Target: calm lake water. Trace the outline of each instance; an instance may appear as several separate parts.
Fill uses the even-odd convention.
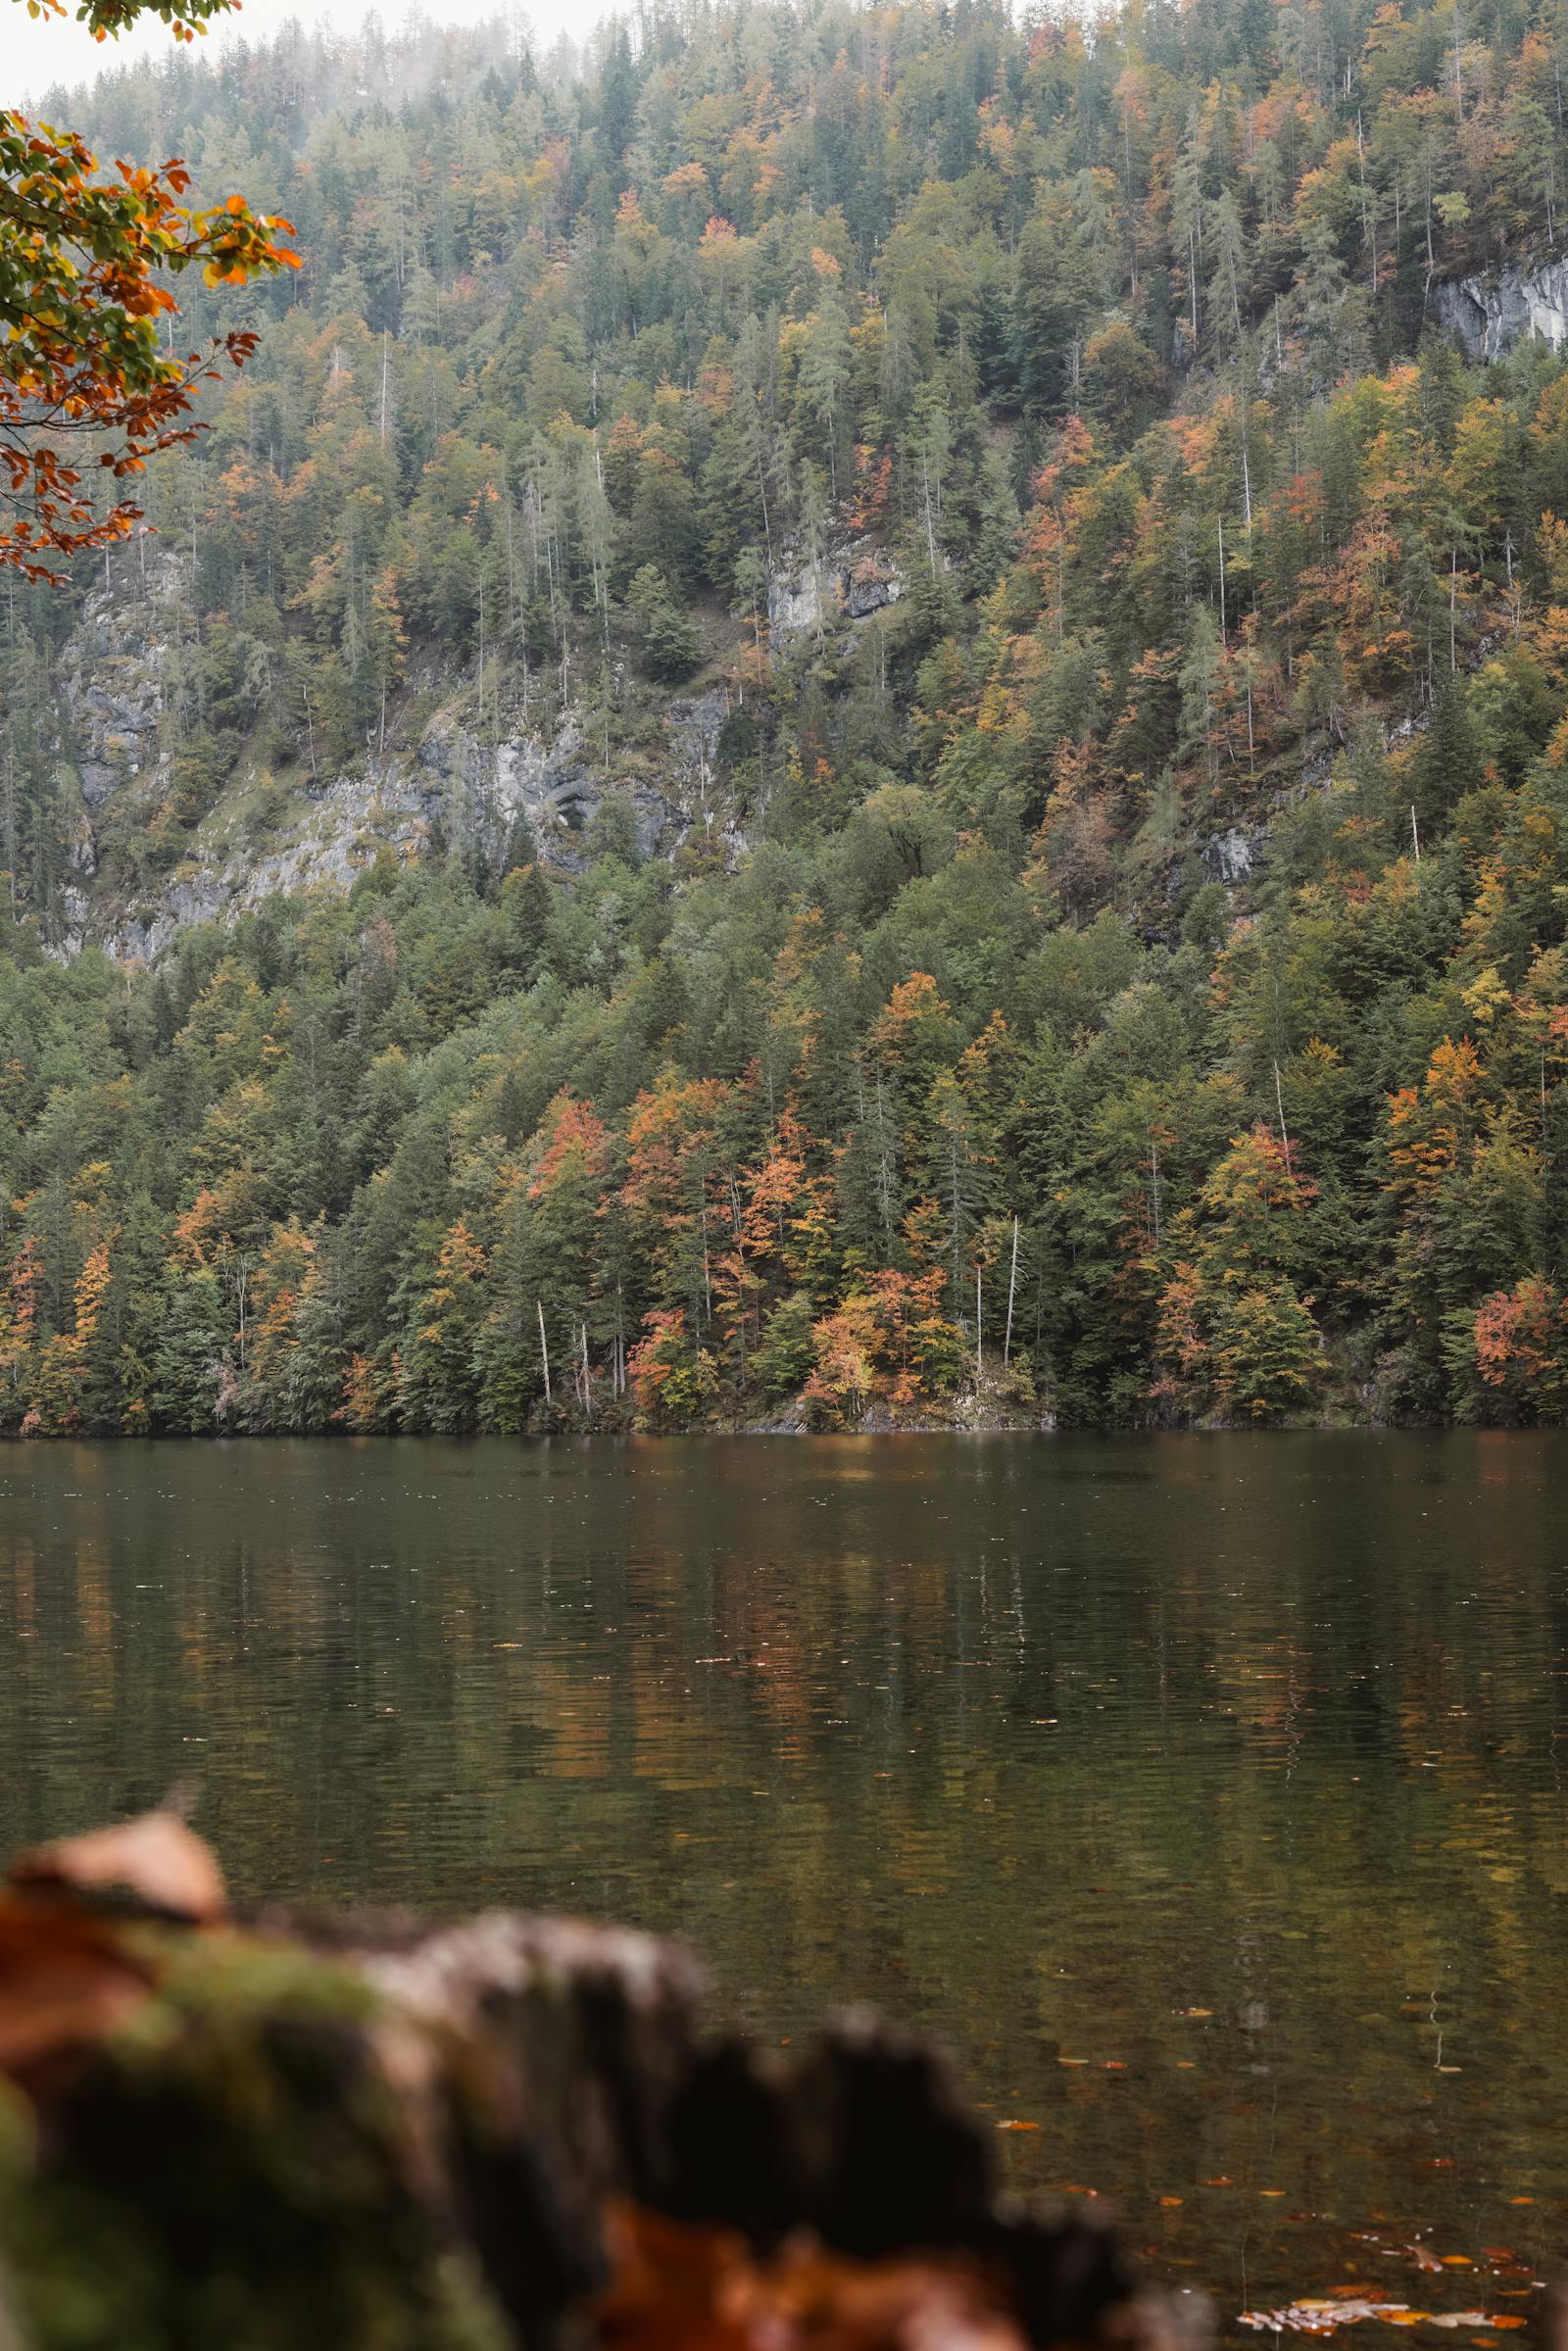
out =
[[[127,1812],[184,1777],[242,1894],[563,1906],[688,1935],[709,1955],[721,2012],[781,2037],[851,1999],[945,2036],[999,2124],[998,2150],[1016,2179],[1110,2195],[1162,2272],[1210,2289],[1225,2315],[1365,2281],[1432,2310],[1523,2313],[1525,2278],[1568,2248],[1568,1438],[1353,1434],[1132,1440],[755,1440],[543,1445],[396,1442],[10,1448],[0,1453],[0,1827],[11,1845]]]

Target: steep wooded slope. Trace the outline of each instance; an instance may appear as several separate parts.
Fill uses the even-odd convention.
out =
[[[4,651],[6,1192],[2,1416],[29,1429],[515,1426],[948,1411],[1089,1420],[1345,1413],[1559,1417],[1568,1397],[1563,771],[1568,705],[1568,379],[1531,324],[1551,326],[1562,126],[1560,14],[1224,3],[1017,25],[986,9],[688,11],[545,62],[496,34],[280,43],[223,70],[127,75],[90,101],[87,125],[108,145],[186,148],[215,190],[234,180],[295,220],[313,265],[297,300],[261,296],[262,358],[150,494],[162,534],[56,600],[16,592]]]

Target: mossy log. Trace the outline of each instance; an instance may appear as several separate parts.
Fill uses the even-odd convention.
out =
[[[990,2145],[939,2054],[863,2017],[838,2022],[799,2054],[706,2035],[701,1970],[682,1949],[622,1930],[501,1913],[441,1927],[403,1917],[231,1916],[207,1849],[169,1814],[24,1859],[0,1906],[0,2239],[9,2283],[0,2338],[33,2351],[493,2351],[612,2344],[620,2351],[790,2351],[808,2342],[828,2351],[1007,2351],[1072,2345],[1173,2351],[1179,2305],[1140,2286],[1112,2232],[1092,2210],[1009,2206],[998,2198]]]

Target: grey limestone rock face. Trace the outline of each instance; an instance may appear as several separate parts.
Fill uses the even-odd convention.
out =
[[[128,904],[107,897],[99,868],[99,835],[116,797],[154,783],[162,759],[172,650],[188,630],[180,615],[190,584],[178,558],[154,545],[132,574],[88,595],[58,671],[63,777],[75,802],[70,820],[71,883],[62,901],[58,952],[70,957],[93,940],[120,957],[156,957],[187,924],[236,918],[279,892],[345,891],[379,855],[411,862],[428,855],[438,837],[453,849],[474,848],[492,861],[503,855],[519,817],[526,817],[544,858],[569,872],[587,863],[585,834],[600,804],[612,792],[630,804],[639,849],[648,858],[672,855],[693,827],[714,825],[717,741],[729,704],[721,689],[670,704],[649,757],[624,773],[607,775],[571,712],[547,735],[530,729],[519,711],[503,720],[500,742],[484,742],[467,718],[463,676],[429,677],[425,686],[447,701],[417,739],[306,780],[297,776],[258,807],[254,768],[242,760],[190,840],[180,866]]]
[[[476,769],[481,834],[490,855],[500,855],[518,817],[527,819],[543,858],[570,872],[587,864],[585,837],[595,812],[608,798],[619,798],[631,807],[639,853],[646,857],[670,855],[684,836],[688,820],[678,802],[644,779],[609,774],[592,760],[580,725],[569,717],[552,738],[524,734],[500,745],[494,753],[493,782],[484,772],[485,756],[466,737],[468,771]],[[671,759],[671,783],[680,779],[680,760]]]
[[[91,879],[97,871],[98,860],[96,840],[88,818],[84,815],[77,819],[69,848],[69,861],[74,872],[87,880]]]
[[[87,808],[95,813],[101,810],[123,778],[111,766],[102,760],[84,757],[78,762],[78,775],[82,799]]]
[[[83,804],[95,815],[122,785],[136,776],[155,758],[164,706],[170,607],[179,588],[175,558],[161,553],[149,562],[145,589],[132,598],[106,588],[89,594],[61,666],[61,712],[69,726]]]
[[[193,837],[190,857],[152,901],[104,928],[104,943],[117,956],[155,958],[187,924],[238,918],[277,893],[346,892],[381,853],[409,862],[428,855],[438,832],[452,850],[471,847],[493,861],[503,857],[519,817],[527,819],[542,858],[566,871],[579,871],[588,863],[585,835],[597,807],[615,792],[631,806],[640,852],[647,857],[670,855],[701,815],[700,796],[722,719],[722,696],[675,708],[669,717],[671,797],[642,779],[620,782],[590,765],[582,733],[570,719],[550,739],[524,734],[488,746],[453,714],[438,713],[414,752],[367,761],[321,785],[263,842],[254,845],[214,824]]]
[[[1538,336],[1556,350],[1568,340],[1568,260],[1556,260],[1526,269],[1506,269],[1491,277],[1473,277],[1433,286],[1431,304],[1440,325],[1459,343],[1471,361],[1489,362],[1499,358],[1518,344]]]
[[[769,629],[775,644],[819,631],[825,625],[828,592],[822,566],[806,566],[795,572],[775,571],[769,575],[767,603]]]
[[[345,892],[378,857],[414,863],[434,854],[475,853],[494,865],[525,820],[543,860],[567,874],[584,869],[595,812],[612,797],[628,807],[640,856],[670,858],[690,840],[712,844],[732,863],[746,847],[724,785],[718,747],[735,689],[717,684],[669,701],[627,679],[622,686],[634,723],[626,749],[606,754],[594,722],[572,708],[544,730],[525,707],[502,710],[493,732],[473,724],[470,682],[462,671],[424,670],[413,681],[429,717],[420,730],[318,775],[285,756],[276,773],[243,753],[209,811],[186,839],[180,864],[131,895],[117,894],[114,864],[98,870],[107,817],[132,822],[160,798],[172,681],[191,628],[188,563],[154,543],[136,564],[88,596],[59,664],[60,757],[70,807],[70,886],[62,901],[57,952],[69,957],[94,942],[121,958],[153,959],[189,924],[235,920],[277,893]],[[817,574],[780,589],[798,631],[815,629],[818,612],[843,627],[896,600],[903,585],[887,561],[864,542],[838,549]]]
[[[1259,845],[1234,826],[1204,844],[1202,856],[1214,879],[1228,886],[1250,879],[1259,861]]]
[[[902,599],[905,583],[897,563],[867,538],[829,551],[814,566],[797,560],[777,566],[769,573],[767,611],[772,641],[782,647],[809,635],[819,634],[846,621],[861,622]]]

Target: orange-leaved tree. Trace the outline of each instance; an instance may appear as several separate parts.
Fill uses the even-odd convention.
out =
[[[203,351],[178,351],[168,338],[178,306],[166,280],[200,266],[209,286],[240,286],[257,274],[300,266],[288,220],[257,214],[239,193],[207,212],[187,205],[190,176],[177,159],[153,169],[121,162],[105,171],[81,138],[0,107],[0,567],[55,583],[63,560],[128,535],[141,512],[123,490],[153,454],[195,436],[191,398],[198,382],[250,358],[258,338],[245,328],[217,335]],[[191,39],[235,0],[77,0],[76,14],[102,41],[143,16],[161,16],[178,38]],[[24,0],[31,16],[66,14],[66,0]]]

